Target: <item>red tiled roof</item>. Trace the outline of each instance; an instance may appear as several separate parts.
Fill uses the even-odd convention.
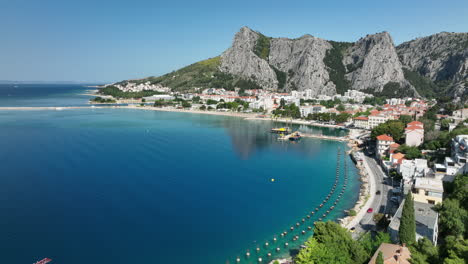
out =
[[[395,159],[399,160],[405,157],[405,154],[401,153],[397,153],[393,155],[392,158]]]
[[[410,126],[409,126],[404,130],[423,130],[424,128],[422,126],[412,125]]]
[[[382,135],[377,136],[377,140],[382,141],[393,141],[393,138],[390,136],[384,134]]]
[[[364,116],[360,116],[353,119],[356,120],[360,120],[367,121],[368,119],[369,118]]]
[[[418,121],[413,121],[409,123],[408,122],[407,126],[413,126],[414,125],[419,126],[423,126],[423,123]]]
[[[400,145],[401,144],[395,143],[394,143],[390,145],[390,148],[398,148]]]

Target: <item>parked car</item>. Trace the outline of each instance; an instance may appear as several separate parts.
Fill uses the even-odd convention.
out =
[[[354,227],[353,226],[350,230],[351,233],[354,233],[356,228]]]
[[[399,202],[399,198],[394,196],[390,198],[391,201],[397,203]]]
[[[373,213],[373,208],[369,208],[367,211],[367,213]]]

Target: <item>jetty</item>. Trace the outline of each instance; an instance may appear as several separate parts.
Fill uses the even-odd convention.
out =
[[[349,140],[349,139],[346,135],[345,137],[327,136],[329,135],[313,134],[301,133],[301,135],[302,137],[313,138],[327,140],[341,141],[344,142]]]

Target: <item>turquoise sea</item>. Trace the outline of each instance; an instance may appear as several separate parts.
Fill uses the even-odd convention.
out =
[[[82,263],[173,263],[214,264],[235,263],[238,255],[242,263],[257,263],[257,258],[261,256],[266,264],[268,251],[274,256],[283,255],[300,246],[312,233],[308,229],[332,204],[342,187],[345,159],[347,163],[348,185],[341,199],[325,220],[335,220],[343,215],[343,210],[351,208],[358,197],[359,187],[357,172],[348,156],[341,155],[340,177],[337,189],[327,204],[309,219],[305,217],[323,201],[334,184],[338,149],[345,150],[345,143],[312,139],[304,139],[297,143],[279,142],[268,131],[277,124],[264,121],[247,121],[240,118],[178,113],[121,109],[81,109],[54,111],[0,111],[0,163],[2,167],[0,178],[0,245],[3,263],[31,263],[45,257],[53,258],[53,263],[77,264]],[[0,89],[0,106],[26,106],[85,105],[87,97],[79,95],[88,88],[64,85],[53,87],[42,85],[30,85],[29,89],[35,89],[35,95],[15,95],[14,90],[3,85]],[[337,135],[346,133],[340,130],[295,126],[299,131]],[[291,234],[290,226],[300,223]],[[279,234],[287,230],[289,234],[283,238]],[[300,236],[296,242],[291,239],[294,235]],[[250,258],[244,257],[248,249],[251,254]]]

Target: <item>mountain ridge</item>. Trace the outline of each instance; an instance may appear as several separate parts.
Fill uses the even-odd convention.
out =
[[[235,35],[231,46],[219,56],[204,61],[198,62],[161,76],[121,82],[148,82],[165,86],[179,91],[200,88],[224,88],[232,90],[237,87],[242,89],[259,88],[275,91],[286,91],[311,89],[314,96],[319,94],[332,95],[351,89],[366,91],[377,95],[384,94],[390,96],[432,96],[442,91],[454,97],[467,97],[468,75],[468,33],[456,33],[442,32],[430,36],[414,39],[395,46],[391,35],[386,31],[367,35],[354,42],[339,42],[324,39],[305,34],[298,38],[273,38],[244,26]],[[441,57],[427,56],[435,52]]]

